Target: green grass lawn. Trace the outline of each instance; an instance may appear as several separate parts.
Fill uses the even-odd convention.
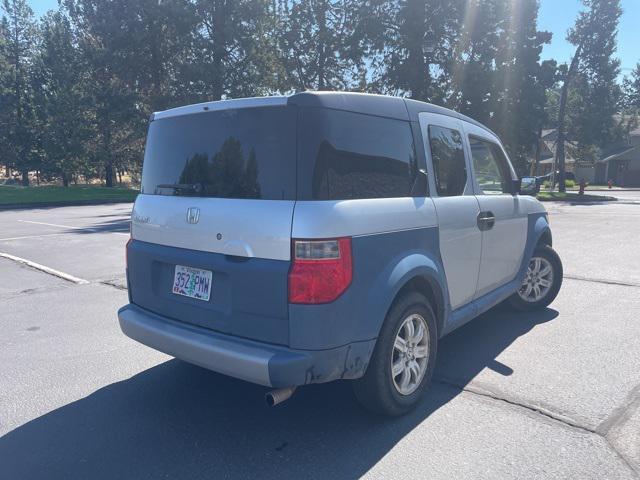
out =
[[[0,205],[15,204],[48,203],[83,202],[100,201],[105,200],[112,201],[133,202],[139,190],[123,187],[116,187],[110,188],[95,186],[71,186],[67,187],[55,186],[34,186],[30,187],[12,186],[0,186]]]
[[[606,196],[600,195],[588,195],[590,194],[579,195],[578,193],[568,192],[547,192],[543,191],[538,193],[537,198],[541,201],[567,201],[571,202],[590,201],[608,201],[617,200],[613,197]]]

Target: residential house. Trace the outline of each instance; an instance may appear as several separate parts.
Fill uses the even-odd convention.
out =
[[[640,126],[629,132],[628,141],[608,146],[599,151],[599,157],[594,164],[581,163],[579,159],[573,158],[577,146],[571,142],[565,142],[565,159],[566,171],[574,173],[577,182],[583,179],[587,182],[593,184],[606,184],[610,179],[615,186],[628,187],[640,187]],[[556,129],[544,130],[542,136],[540,160],[534,174],[540,176],[551,172],[556,151],[557,135]]]

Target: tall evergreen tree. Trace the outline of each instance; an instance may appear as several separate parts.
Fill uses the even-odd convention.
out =
[[[192,86],[198,96],[208,100],[219,100],[226,97],[237,97],[268,94],[273,85],[273,66],[269,59],[273,58],[275,46],[270,42],[273,38],[268,31],[271,21],[270,14],[275,8],[270,0],[194,0],[198,19],[195,43],[193,67],[190,71]]]
[[[637,114],[640,114],[640,61],[632,71],[630,77],[624,79],[624,83],[625,105],[626,109]]]
[[[506,19],[500,16],[503,0],[468,0],[465,4],[465,8],[461,11],[460,28],[454,49],[452,53],[456,60],[453,73],[453,86],[454,94],[448,104],[461,112],[483,123],[489,123],[496,104],[495,71],[496,60],[500,46],[499,31],[505,29]]]
[[[3,0],[2,7],[4,15],[2,19],[2,30],[6,36],[5,55],[7,65],[5,75],[5,92],[1,109],[3,110],[2,118],[7,124],[3,125],[5,141],[7,145],[3,150],[7,164],[21,172],[23,185],[29,185],[29,172],[35,163],[36,130],[33,105],[32,70],[35,44],[37,39],[37,28],[32,11],[25,0]]]
[[[545,119],[546,90],[552,87],[555,81],[553,63],[540,63],[540,56],[543,45],[550,42],[552,33],[537,31],[538,0],[514,0],[503,4],[504,10],[500,16],[506,19],[504,29],[501,30],[496,61],[495,89],[494,100],[496,104],[490,124],[500,136],[508,151],[517,169],[524,172],[526,168],[526,161],[536,141]]]
[[[580,96],[583,100],[577,111],[571,112],[573,129],[572,134],[580,144],[593,144],[599,147],[603,147],[619,139],[620,133],[616,128],[614,117],[620,106],[621,90],[617,80],[620,73],[620,61],[614,57],[617,43],[616,39],[619,19],[622,13],[619,0],[582,0],[585,8],[579,15],[574,26],[569,33],[568,40],[573,44],[582,46],[578,67],[578,74],[582,80],[576,84],[576,88],[580,88]]]
[[[41,25],[42,36],[36,69],[38,74],[40,88],[36,95],[40,120],[42,144],[45,154],[46,166],[62,179],[63,185],[67,186],[72,176],[78,173],[87,153],[84,146],[89,138],[89,132],[87,128],[87,100],[84,94],[84,82],[80,55],[68,17],[61,10],[49,12],[42,20]]]
[[[107,2],[96,0],[66,0],[64,4],[68,9],[75,28],[82,55],[87,87],[85,93],[89,96],[91,108],[89,115],[94,133],[92,140],[87,149],[100,166],[100,170],[104,176],[106,187],[114,186],[116,170],[130,155],[132,150],[141,150],[141,124],[147,118],[144,111],[138,108],[136,91],[141,66],[137,61],[138,40],[134,34],[133,22],[137,22],[137,1],[115,0]]]
[[[365,3],[359,21],[367,47],[368,62],[372,67],[373,88],[384,93],[405,95],[415,99],[442,104],[446,102],[450,81],[453,62],[453,49],[457,36],[460,22],[461,0],[373,0]]]
[[[10,167],[7,160],[10,156],[11,146],[10,144],[9,127],[11,120],[9,96],[9,71],[7,57],[7,40],[8,32],[5,30],[7,26],[6,22],[0,20],[0,165],[5,166],[5,176],[10,176]]]
[[[351,0],[296,0],[282,3],[279,12],[286,17],[280,41],[281,56],[287,76],[287,82],[290,88],[298,90],[312,89],[325,90],[350,89],[357,85],[359,69],[362,64],[361,42],[359,36],[360,32],[356,29],[359,10],[358,2]]]

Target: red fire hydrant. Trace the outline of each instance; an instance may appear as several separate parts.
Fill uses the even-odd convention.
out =
[[[607,183],[608,183],[608,188],[611,189],[612,189],[613,181],[612,179],[609,179]]]
[[[585,187],[586,189],[587,184],[584,179],[580,179],[579,190],[578,194],[580,195],[584,195]]]

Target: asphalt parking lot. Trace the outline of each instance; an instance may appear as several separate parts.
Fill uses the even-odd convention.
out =
[[[124,253],[131,205],[123,204],[0,212],[0,479],[136,478],[289,478],[348,479],[361,477],[401,479],[426,478],[640,478],[640,205],[631,194],[628,201],[599,205],[548,204],[556,248],[563,259],[566,278],[559,296],[548,310],[526,315],[498,307],[442,340],[434,385],[419,409],[394,421],[363,413],[353,399],[347,382],[301,388],[291,400],[272,410],[263,405],[265,388],[230,379],[173,359],[129,340],[119,330],[115,311],[127,301],[124,276]],[[47,274],[33,266],[51,269]]]

